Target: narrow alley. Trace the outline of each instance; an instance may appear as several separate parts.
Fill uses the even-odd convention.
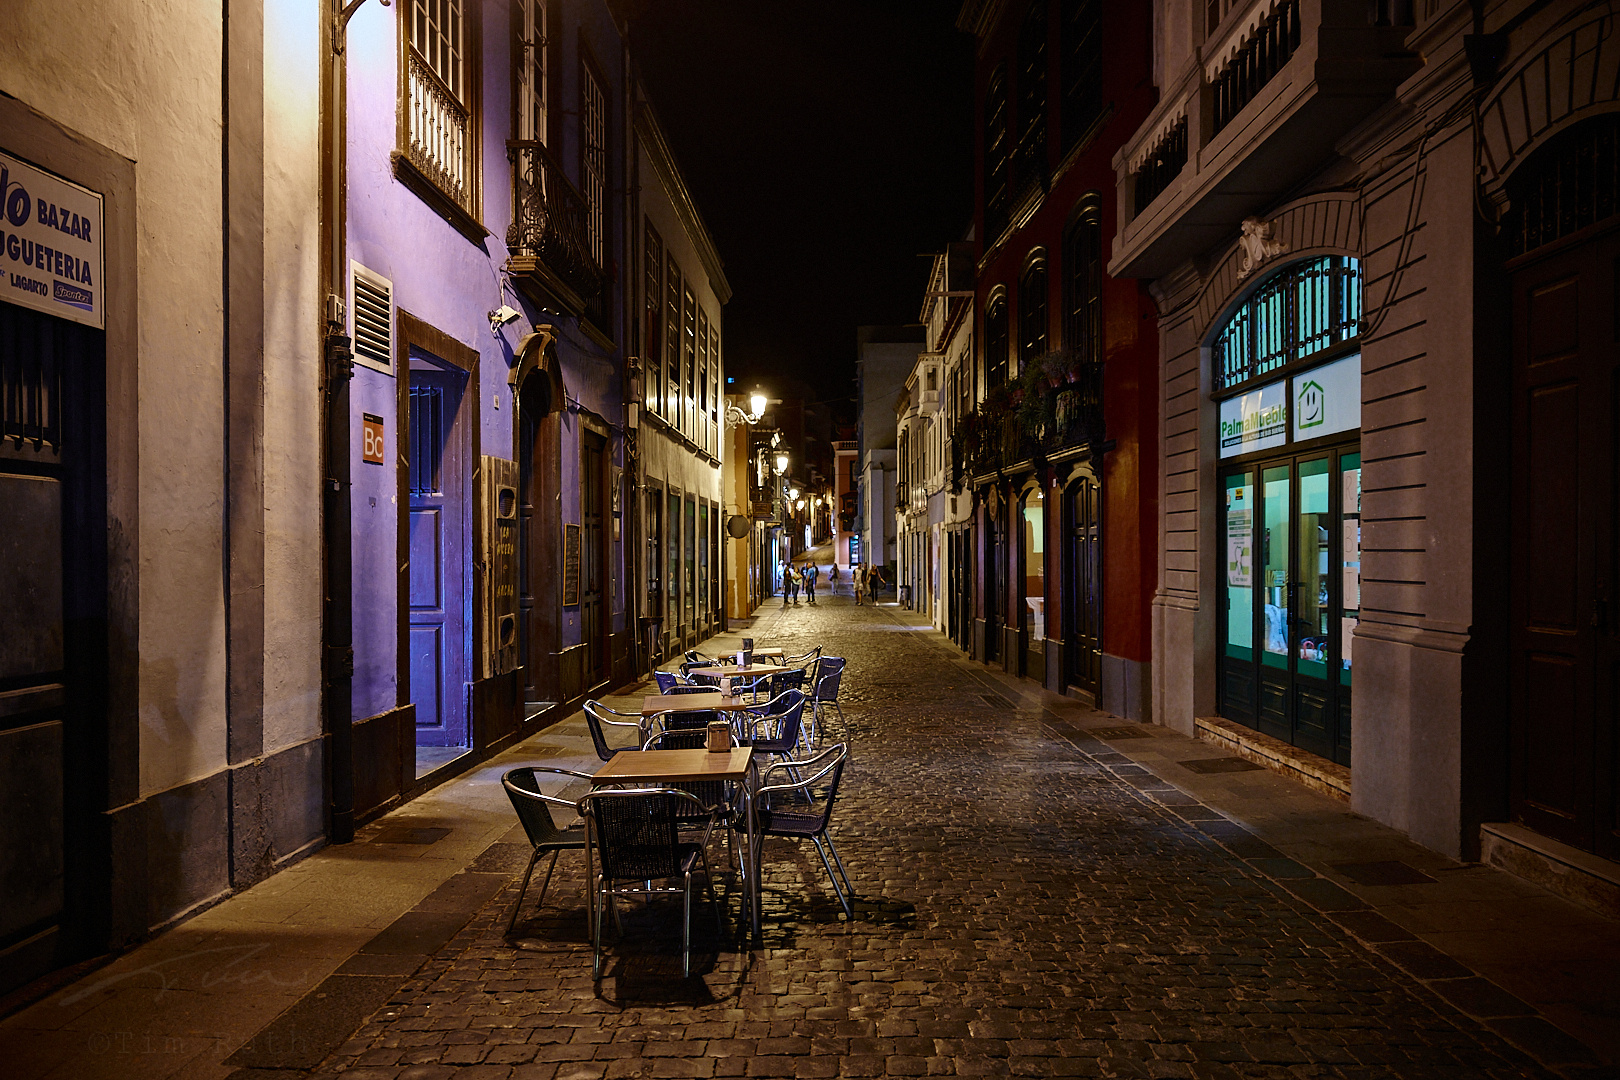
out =
[[[854,921],[845,920],[811,846],[767,841],[763,941],[752,950],[739,943],[735,892],[725,892],[728,931],[717,938],[705,902],[695,910],[695,977],[680,979],[678,901],[627,915],[599,985],[592,981],[579,856],[565,852],[541,910],[532,884],[511,942],[502,937],[529,850],[498,782],[502,771],[525,762],[591,770],[598,766],[579,714],[316,855],[71,984],[0,1025],[0,1054],[17,1077],[424,1078],[986,1075],[1213,1077],[1480,1077],[1597,1075],[1593,1050],[1614,1054],[1613,1018],[1593,1011],[1614,1000],[1620,950],[1610,923],[1490,868],[1456,864],[1297,786],[1165,730],[1126,723],[975,666],[894,601],[855,608],[846,582],[815,606],[764,605],[745,634],[792,650],[814,646],[848,658],[842,722],[831,719],[824,739],[849,743],[851,760],[831,828],[858,895]]]

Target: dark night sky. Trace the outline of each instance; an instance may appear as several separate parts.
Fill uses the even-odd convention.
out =
[[[774,392],[794,394],[780,374],[804,379],[812,400],[853,395],[856,325],[917,321],[930,262],[918,253],[935,252],[965,232],[972,210],[972,37],[955,30],[956,0],[649,0],[632,23],[632,46],[663,126],[723,260],[734,295],[723,314],[727,370],[743,388],[757,379]]]

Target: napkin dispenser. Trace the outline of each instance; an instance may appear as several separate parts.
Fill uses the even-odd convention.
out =
[[[725,721],[716,720],[709,723],[707,729],[706,746],[708,751],[712,753],[719,753],[728,752],[731,748],[731,734],[729,726]]]

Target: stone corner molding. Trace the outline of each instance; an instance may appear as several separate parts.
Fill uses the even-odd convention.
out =
[[[1274,239],[1274,223],[1250,215],[1242,221],[1237,272],[1238,280],[1243,281],[1269,260],[1282,254],[1288,249],[1280,239]]]

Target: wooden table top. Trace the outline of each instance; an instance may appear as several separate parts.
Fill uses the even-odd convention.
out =
[[[733,747],[728,753],[712,753],[704,749],[678,749],[631,751],[615,754],[595,775],[593,783],[658,782],[670,783],[709,780],[743,780],[748,775],[752,752],[752,747]]]
[[[699,670],[695,673],[707,675],[712,671],[714,675],[745,676],[756,677],[776,674],[791,670],[799,670],[788,666],[764,664],[754,664],[750,666],[741,668],[729,666],[716,669]]]
[[[740,710],[750,706],[752,702],[740,697],[725,697],[717,689],[714,693],[651,695],[644,698],[640,714],[645,717],[670,712],[717,711]]]

